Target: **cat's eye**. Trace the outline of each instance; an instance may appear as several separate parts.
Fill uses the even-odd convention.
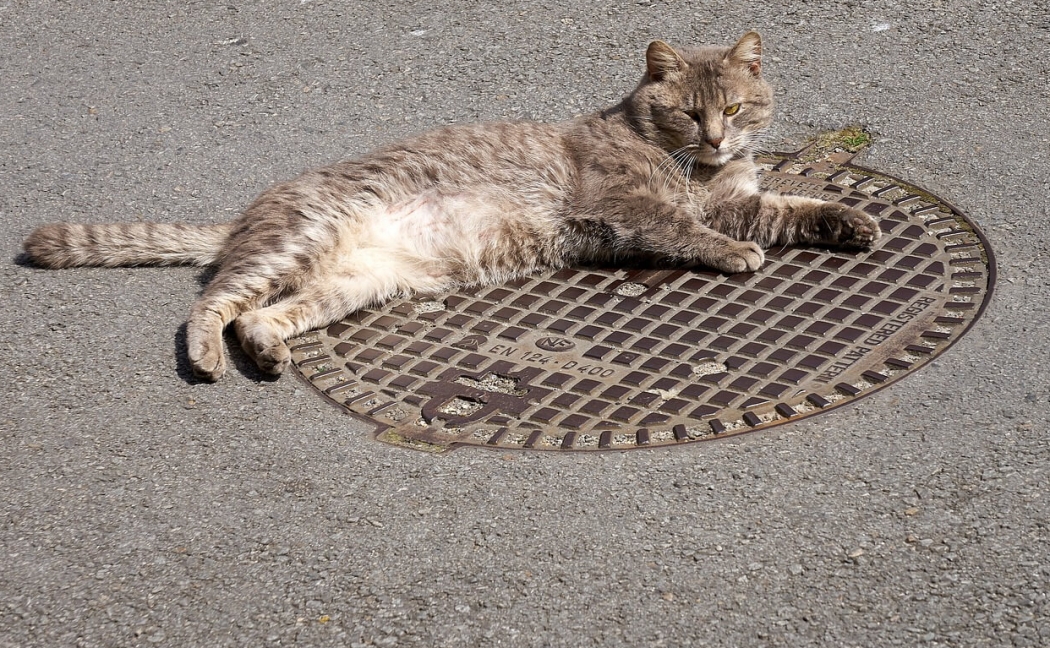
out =
[[[741,107],[741,103],[735,103],[726,107],[723,111],[724,115],[728,116],[732,116],[738,113]]]

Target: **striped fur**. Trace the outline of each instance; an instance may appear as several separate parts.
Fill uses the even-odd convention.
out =
[[[187,265],[208,266],[219,262],[231,228],[229,224],[198,226],[179,224],[138,223],[82,224],[62,223],[45,225],[34,231],[24,242],[24,249],[37,264],[50,268],[65,268],[83,266],[114,267],[152,265]]]

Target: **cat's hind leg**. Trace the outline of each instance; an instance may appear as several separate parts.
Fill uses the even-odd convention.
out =
[[[309,285],[265,307],[241,313],[234,321],[234,329],[244,350],[265,373],[280,375],[289,366],[291,355],[286,340],[309,330],[330,324],[360,309],[384,301],[396,291],[369,276],[331,276],[318,283]]]
[[[194,374],[200,378],[211,381],[217,380],[225,373],[226,365],[223,338],[223,330],[243,313],[258,308],[285,293],[297,289],[305,273],[307,261],[271,260],[256,256],[222,266],[196,302],[192,305],[187,325],[187,351]]]

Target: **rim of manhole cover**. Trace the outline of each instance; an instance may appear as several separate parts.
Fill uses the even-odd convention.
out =
[[[870,394],[923,367],[957,341],[978,320],[991,296],[996,272],[992,251],[978,227],[949,203],[900,179],[853,164],[850,153],[837,152],[814,162],[806,151],[773,154],[760,159],[765,188],[837,201],[879,217],[884,235],[871,250],[861,252],[790,246],[767,251],[767,264],[758,272],[726,275],[708,271],[576,268],[421,300],[393,301],[290,341],[294,365],[301,377],[328,401],[375,426],[378,440],[438,452],[466,445],[506,449],[595,450],[680,445],[763,429],[823,412]]]

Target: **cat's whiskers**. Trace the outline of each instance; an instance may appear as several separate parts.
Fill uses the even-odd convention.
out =
[[[660,160],[660,161],[656,166],[652,168],[650,175],[647,181],[647,188],[652,189],[653,181],[656,176],[660,173],[665,165],[669,162],[669,158],[665,158]]]
[[[674,174],[669,173],[665,176],[664,189],[669,192],[673,196],[677,194],[678,187],[681,182],[684,172],[684,164],[680,156],[685,147],[683,147],[671,153],[668,159],[672,161],[672,165],[678,173]]]
[[[679,170],[680,174],[676,176],[674,186],[670,188],[672,195],[676,196],[684,182],[685,192],[688,196],[691,181],[692,171],[696,158],[690,151],[695,145],[686,145],[675,151],[672,155]]]
[[[677,156],[692,145],[687,145],[670,152],[652,171],[647,183],[647,187],[651,190],[653,187],[653,181],[658,173],[663,173],[663,178],[662,189],[668,192],[673,169],[677,169],[680,173],[685,173],[682,163]],[[681,181],[681,177],[675,179],[676,184]]]
[[[691,188],[692,182],[691,183],[692,173],[696,163],[696,159],[695,156],[689,156],[687,169],[685,175],[685,192],[687,196],[691,196]]]
[[[764,129],[757,131],[751,131],[744,133],[740,149],[753,156],[756,156],[770,153],[768,146],[771,140],[770,134]]]
[[[666,165],[675,163],[669,158],[664,158],[652,170],[647,182],[647,187],[649,190],[653,190],[653,182],[658,174],[664,176],[664,182],[666,183],[667,179],[666,174],[662,173]]]

